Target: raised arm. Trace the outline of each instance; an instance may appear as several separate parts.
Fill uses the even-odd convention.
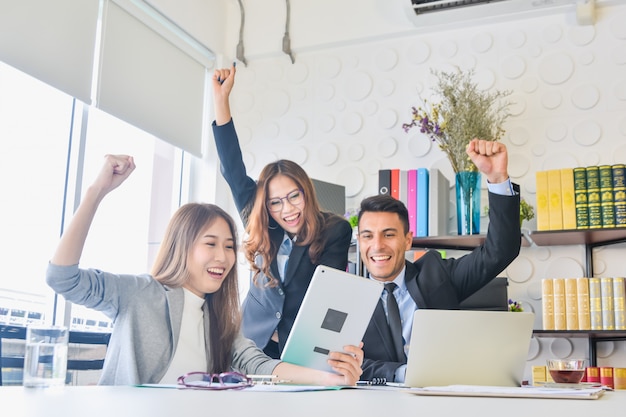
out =
[[[94,183],[87,190],[69,225],[63,234],[50,263],[61,266],[78,265],[88,232],[99,204],[106,195],[125,181],[135,168],[134,160],[131,156],[121,155],[106,155],[104,164]]]
[[[216,125],[219,126],[226,124],[232,119],[229,102],[229,97],[234,85],[234,80],[236,71],[234,63],[230,69],[219,69],[215,70],[212,79],[214,103],[215,119]]]

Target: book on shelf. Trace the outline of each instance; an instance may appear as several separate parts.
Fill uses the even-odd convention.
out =
[[[574,177],[573,168],[564,168],[560,170],[561,182],[562,223],[563,222],[562,228],[566,230],[577,229],[575,194]]]
[[[615,216],[614,203],[612,166],[608,165],[600,165],[599,168],[600,194],[600,201],[602,224],[602,228],[610,228],[615,227]]]
[[[554,304],[553,308],[554,316],[554,330],[567,330],[566,309],[565,282],[565,278],[553,278],[553,292]]]
[[[591,330],[590,302],[589,295],[589,282],[588,278],[584,277],[576,278],[577,284],[577,289],[576,287],[577,295],[578,323],[579,330]]]
[[[600,278],[596,277],[589,277],[589,290],[590,310],[590,314],[591,330],[603,330],[602,313],[602,304],[601,283]]]
[[[408,206],[408,171],[400,169],[399,171],[398,190],[398,199],[404,203],[407,208]]]
[[[450,182],[440,170],[436,168],[431,168],[429,179],[429,200],[428,223],[428,231],[430,236],[444,236],[448,234],[449,211],[450,193]]]
[[[587,192],[588,211],[589,221],[589,228],[592,229],[602,228],[602,217],[601,210],[600,191],[599,166],[586,166]]]
[[[602,318],[602,330],[615,330],[614,311],[613,283],[612,278],[608,277],[600,277],[601,287],[601,296]]]
[[[391,169],[381,169],[378,171],[379,177],[378,181],[379,189],[378,194],[383,195],[389,195],[391,187]]]
[[[417,168],[417,217],[416,215],[417,222],[417,237],[425,237],[429,235],[428,225],[429,193],[429,171],[425,168]]]
[[[545,277],[542,281],[542,312],[543,330],[555,330],[554,321],[554,291],[553,280]]]
[[[565,286],[565,302],[566,324],[566,330],[579,330],[578,304],[577,293],[577,278],[564,278]]]
[[[563,230],[562,198],[561,177],[560,170],[556,169],[547,171],[549,200],[548,199],[549,217],[549,230]]]
[[[548,201],[549,197],[548,188],[548,182],[547,171],[538,171],[536,174],[536,190],[537,230],[542,231],[550,230],[549,204]]]
[[[575,202],[576,220],[576,229],[589,229],[589,224],[588,208],[587,197],[586,170],[585,167],[577,167],[573,169]]]
[[[615,217],[615,227],[622,227],[626,226],[626,183],[625,164],[614,164],[612,167],[613,189],[613,193]]]
[[[417,169],[410,169],[407,173],[407,182],[408,186],[407,199],[407,208],[409,216],[409,228],[415,237],[417,231],[417,217],[416,219],[417,211]]]
[[[613,302],[614,318],[614,326],[615,330],[626,330],[626,282],[626,278],[622,277],[613,277],[613,296],[614,304]]]
[[[398,200],[400,199],[399,186],[399,176],[400,170],[398,169],[391,169],[390,180],[391,178],[391,185],[390,192],[391,196]]]

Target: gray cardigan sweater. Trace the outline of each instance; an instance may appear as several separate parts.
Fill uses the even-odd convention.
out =
[[[79,269],[78,265],[64,266],[49,264],[45,280],[53,290],[67,300],[102,312],[114,322],[114,327],[108,347],[99,385],[129,385],[159,382],[170,365],[179,336],[182,318],[184,296],[182,288],[171,288],[163,285],[149,275],[119,275],[92,269]],[[271,374],[280,361],[269,358],[250,340],[240,335],[234,342],[232,349],[232,368],[246,374]],[[205,320],[205,338],[208,338],[209,320]],[[207,342],[207,363],[211,363],[208,340]],[[197,368],[188,371],[199,371]]]

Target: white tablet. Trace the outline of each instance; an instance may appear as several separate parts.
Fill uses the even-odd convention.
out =
[[[359,345],[363,337],[384,287],[380,282],[326,266],[320,265],[315,271],[280,358],[286,362],[325,371],[333,372],[327,362],[329,351],[342,351],[345,345]]]

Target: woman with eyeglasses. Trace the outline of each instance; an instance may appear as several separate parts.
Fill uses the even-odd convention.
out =
[[[128,385],[154,383],[195,385],[201,375],[204,383],[215,380],[214,387],[233,377],[238,385],[249,383],[246,374],[276,375],[278,379],[307,384],[332,385],[354,385],[360,376],[363,352],[359,346],[345,346],[345,353],[333,352],[329,354],[329,363],[336,373],[323,372],[286,363],[268,357],[251,341],[241,335],[237,272],[235,267],[237,250],[236,227],[232,218],[217,205],[192,203],[181,206],[169,222],[150,275],[115,274],[95,269],[83,269],[78,266],[91,223],[103,198],[126,180],[135,168],[133,157],[107,154],[104,165],[95,181],[87,190],[72,220],[64,233],[48,266],[46,280],[49,286],[68,301],[103,312],[115,323],[99,383],[103,385]]]
[[[229,99],[234,83],[236,70],[234,65],[229,69],[219,69],[215,71],[212,80],[215,105],[215,120],[213,124],[213,131],[221,164],[221,171],[231,190],[235,204],[244,223],[247,237],[243,243],[244,252],[252,270],[250,287],[243,304],[243,331],[245,336],[251,339],[271,357],[279,358],[316,267],[320,264],[343,270],[347,267],[352,228],[345,218],[321,210],[312,181],[303,168],[294,162],[282,159],[265,166],[256,182],[248,176],[230,110]]]

